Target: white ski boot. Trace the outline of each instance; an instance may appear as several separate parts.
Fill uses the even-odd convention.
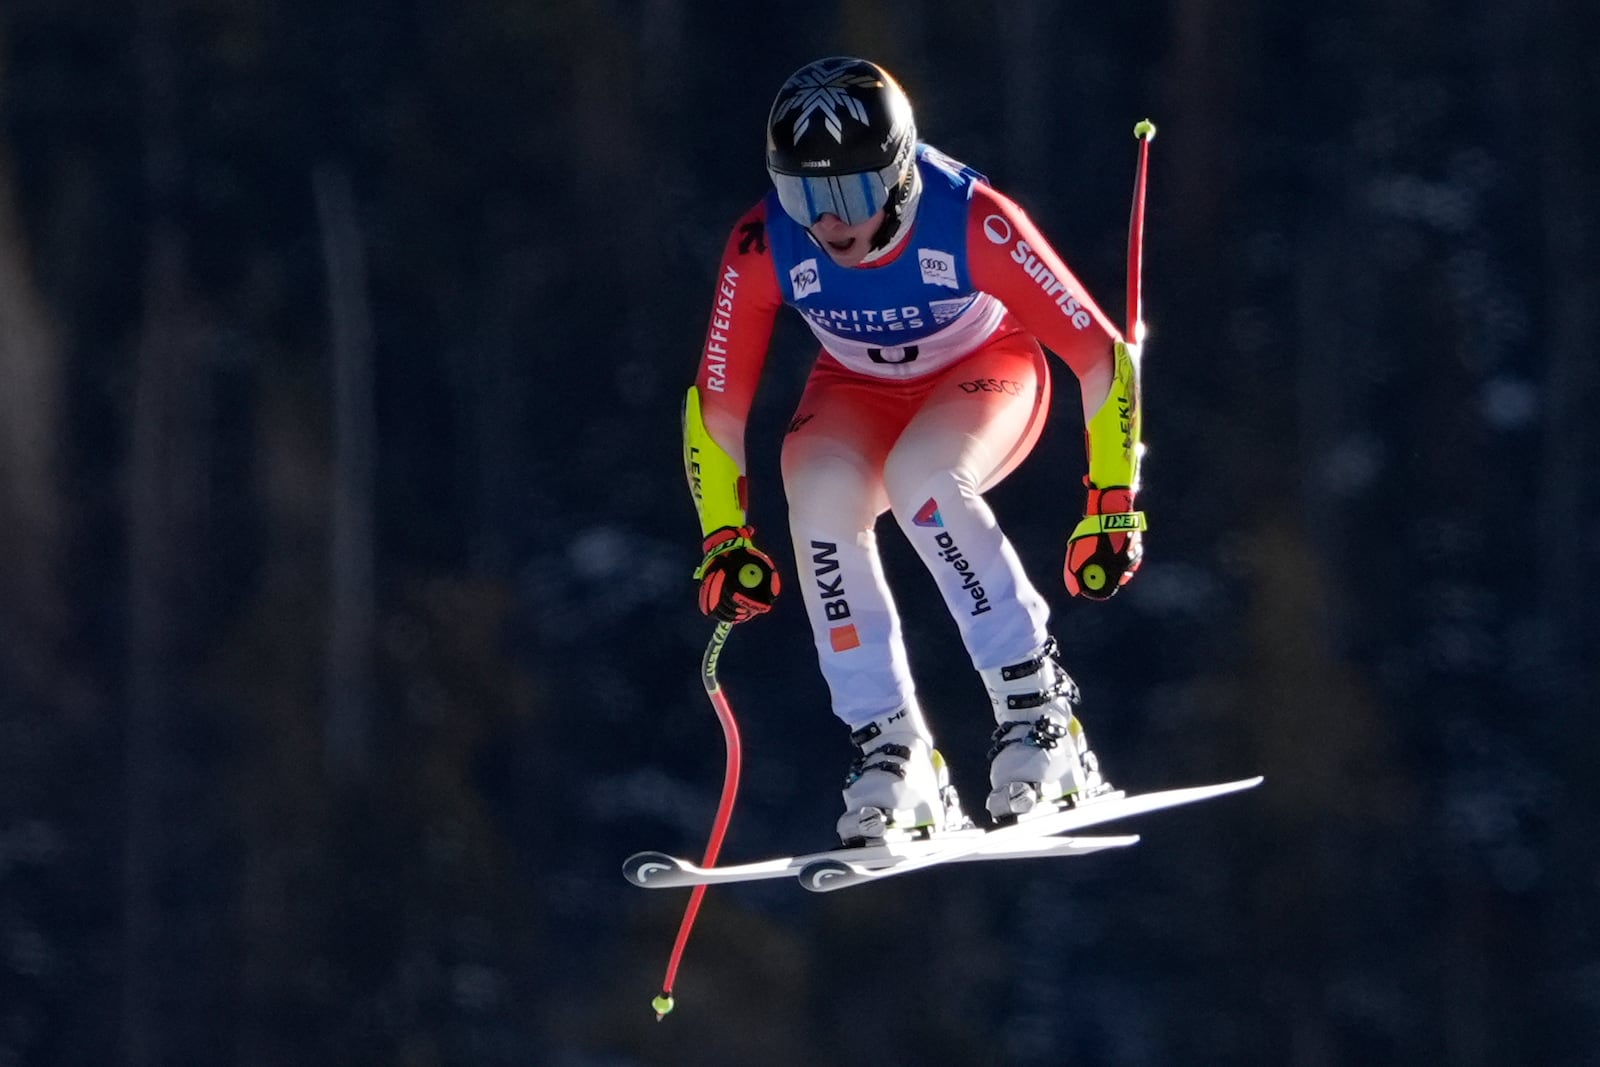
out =
[[[969,828],[973,825],[963,812],[943,758],[935,748],[919,708],[914,705],[868,723],[851,733],[851,741],[860,750],[850,769],[843,792],[846,810],[836,824],[838,836],[847,848],[932,832]]]
[[[1051,637],[1030,658],[1019,663],[980,672],[989,693],[998,725],[989,754],[991,790],[986,802],[987,811],[995,822],[1011,822],[1041,806],[1068,799],[1078,802],[1110,790],[1073,708],[1081,702],[1078,687],[1056,659],[1057,646]]]

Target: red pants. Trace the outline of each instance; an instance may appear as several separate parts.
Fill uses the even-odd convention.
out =
[[[1049,408],[1050,380],[1045,355],[1030,334],[1004,330],[959,362],[922,378],[884,380],[847,371],[825,353],[814,367],[784,443],[782,465],[799,582],[835,713],[854,729],[915,699],[898,615],[880,563],[875,528],[879,515],[889,510],[930,572],[960,630],[975,668],[984,669],[1024,660],[1045,640],[1048,611],[981,495],[1015,469],[1036,444]]]

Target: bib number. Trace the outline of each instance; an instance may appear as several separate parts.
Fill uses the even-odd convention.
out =
[[[881,348],[867,348],[867,355],[875,363],[889,365],[898,365],[912,362],[916,359],[919,351],[918,346],[912,345],[903,347]]]

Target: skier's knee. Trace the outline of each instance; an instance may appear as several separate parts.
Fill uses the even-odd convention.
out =
[[[876,511],[872,497],[875,483],[869,479],[859,460],[846,456],[798,453],[786,450],[782,459],[783,482],[792,526],[855,527],[869,525]]]
[[[925,464],[891,455],[885,466],[884,479],[891,505],[902,521],[911,521],[930,499],[940,507],[952,509],[962,505],[963,501],[977,496],[976,484],[970,473],[959,468],[941,468],[929,470]]]

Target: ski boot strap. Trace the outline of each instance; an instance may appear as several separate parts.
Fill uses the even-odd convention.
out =
[[[911,750],[909,746],[888,741],[871,749],[866,747],[883,734],[881,727],[874,721],[852,732],[849,739],[860,751],[850,767],[845,780],[846,788],[854,784],[869,770],[882,770],[903,779],[906,774],[904,763],[911,758]],[[875,762],[870,762],[874,756],[887,757]]]
[[[1055,638],[1050,636],[1034,657],[999,669],[1000,677],[1005,682],[1017,681],[1040,673],[1047,664],[1053,664],[1055,677],[1050,684],[1033,693],[1007,694],[1005,700],[1007,711],[1032,709],[1049,704],[1059,697],[1064,697],[1074,707],[1081,703],[1081,694],[1075,682],[1060,665],[1057,655],[1058,647]]]
[[[1001,723],[991,736],[992,745],[986,757],[992,762],[998,754],[1010,745],[1022,744],[1048,751],[1054,749],[1069,732],[1068,726],[1048,716],[1041,716],[1035,721],[1017,720]],[[1010,737],[1019,728],[1024,728],[1026,732],[1019,732]]]

